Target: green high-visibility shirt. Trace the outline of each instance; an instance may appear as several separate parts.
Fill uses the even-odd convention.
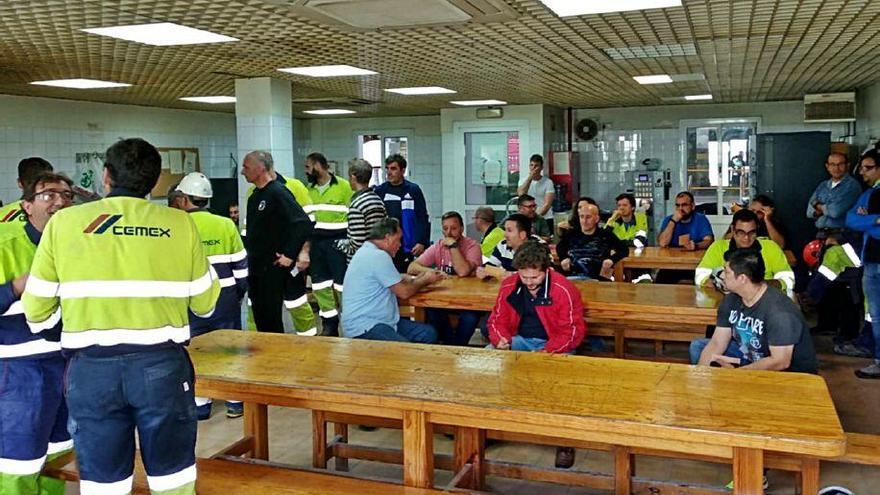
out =
[[[353,194],[350,185],[346,180],[332,174],[330,180],[323,191],[315,184],[308,184],[308,190],[312,204],[302,207],[306,213],[315,217],[315,235],[320,236],[345,237],[347,229],[348,208]]]
[[[633,212],[634,222],[630,224],[624,223],[622,219],[617,219],[612,225],[612,233],[621,240],[625,241],[628,246],[633,246],[637,248],[642,248],[647,245],[648,225],[647,216],[642,212]]]
[[[19,200],[0,207],[0,223],[17,221],[23,222],[27,220],[27,217],[22,207],[22,201]]]
[[[35,332],[62,319],[64,325],[61,340],[63,349],[81,349],[98,346],[124,352],[172,343],[182,343],[190,338],[187,309],[202,318],[212,315],[220,290],[218,280],[205,255],[196,226],[188,213],[152,203],[143,198],[113,196],[102,200],[71,207],[57,212],[47,225],[36,253],[22,300],[29,326]]]
[[[759,238],[755,241],[761,244],[761,254],[765,264],[765,280],[779,280],[782,286],[782,290],[792,290],[794,286],[794,274],[781,248],[772,240]],[[704,286],[709,280],[712,273],[724,266],[724,255],[734,241],[721,239],[713,242],[707,250],[695,271],[695,285]]]
[[[481,250],[483,257],[487,258],[491,256],[494,249],[500,241],[504,239],[504,232],[500,227],[496,226],[486,234],[485,234],[481,242]]]

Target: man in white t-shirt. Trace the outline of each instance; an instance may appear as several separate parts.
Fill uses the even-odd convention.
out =
[[[547,176],[542,175],[544,166],[542,156],[538,154],[530,156],[529,173],[525,179],[520,182],[517,191],[518,195],[528,194],[536,199],[537,207],[537,216],[542,217],[546,220],[550,227],[551,233],[553,229],[553,218],[552,205],[555,195],[554,182]]]

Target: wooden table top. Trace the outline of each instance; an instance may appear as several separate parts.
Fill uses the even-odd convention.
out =
[[[715,323],[717,310],[723,295],[713,288],[701,288],[685,285],[613,283],[590,281],[572,281],[581,293],[587,319],[591,321],[602,320],[623,320],[667,323],[676,321],[710,325]],[[494,305],[500,285],[497,279],[480,280],[474,277],[451,277],[427,288],[401,304],[417,307],[459,309],[490,311]]]
[[[567,437],[623,445],[731,456],[733,446],[827,457],[842,455],[846,439],[824,381],[818,376],[794,373],[733,370],[625,360],[331,338],[221,330],[194,338],[189,349],[196,369],[198,394],[256,402],[400,418],[403,410],[427,412],[432,423]]]
[[[690,270],[695,270],[706,251],[702,250],[689,251],[681,248],[666,248],[649,246],[637,251],[636,249],[631,247],[628,256],[621,261],[626,268],[647,268]],[[793,253],[789,250],[785,250],[784,253],[790,265],[794,265],[796,261]]]

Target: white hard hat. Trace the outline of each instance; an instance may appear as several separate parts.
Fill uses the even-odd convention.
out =
[[[210,181],[203,173],[197,172],[191,172],[184,177],[179,184],[176,189],[190,196],[201,198],[211,198],[213,195],[212,187]]]

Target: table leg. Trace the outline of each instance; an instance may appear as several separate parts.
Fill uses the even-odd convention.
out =
[[[313,455],[313,468],[320,469],[326,469],[327,465],[327,449],[328,443],[326,429],[326,415],[324,411],[312,410],[312,417]]]
[[[425,307],[414,306],[413,311],[413,320],[417,322],[425,322],[426,318]]]
[[[614,333],[614,358],[624,359],[626,354],[625,331],[621,328],[615,328]]]
[[[734,447],[733,460],[734,495],[761,495],[764,493],[763,488],[763,451],[756,449]]]
[[[348,424],[342,423],[334,423],[334,436],[339,438],[339,442],[348,443]],[[348,459],[343,457],[335,456],[334,462],[334,466],[337,471],[348,471],[349,468]]]
[[[615,495],[631,495],[632,489],[633,464],[632,459],[633,457],[628,448],[619,446],[615,446],[613,450],[614,451],[615,465],[614,477],[615,489]]]
[[[454,473],[460,472],[469,461],[472,465],[470,476],[461,488],[466,488],[474,490],[482,490],[485,479],[485,472],[483,464],[484,459],[485,431],[480,429],[464,427],[456,427],[455,432],[454,463]]]
[[[818,492],[819,488],[820,463],[818,459],[804,459],[802,462],[801,472],[798,473],[797,480],[796,492],[802,495],[810,495]]]
[[[623,261],[619,261],[614,265],[613,272],[615,282],[625,282],[625,270]]]
[[[244,427],[245,435],[253,437],[254,441],[254,447],[252,457],[256,459],[268,460],[268,410],[266,404],[260,404],[244,402]]]
[[[403,411],[403,444],[404,466],[404,485],[420,488],[433,488],[433,437],[432,426],[429,422],[427,413],[423,411]]]

